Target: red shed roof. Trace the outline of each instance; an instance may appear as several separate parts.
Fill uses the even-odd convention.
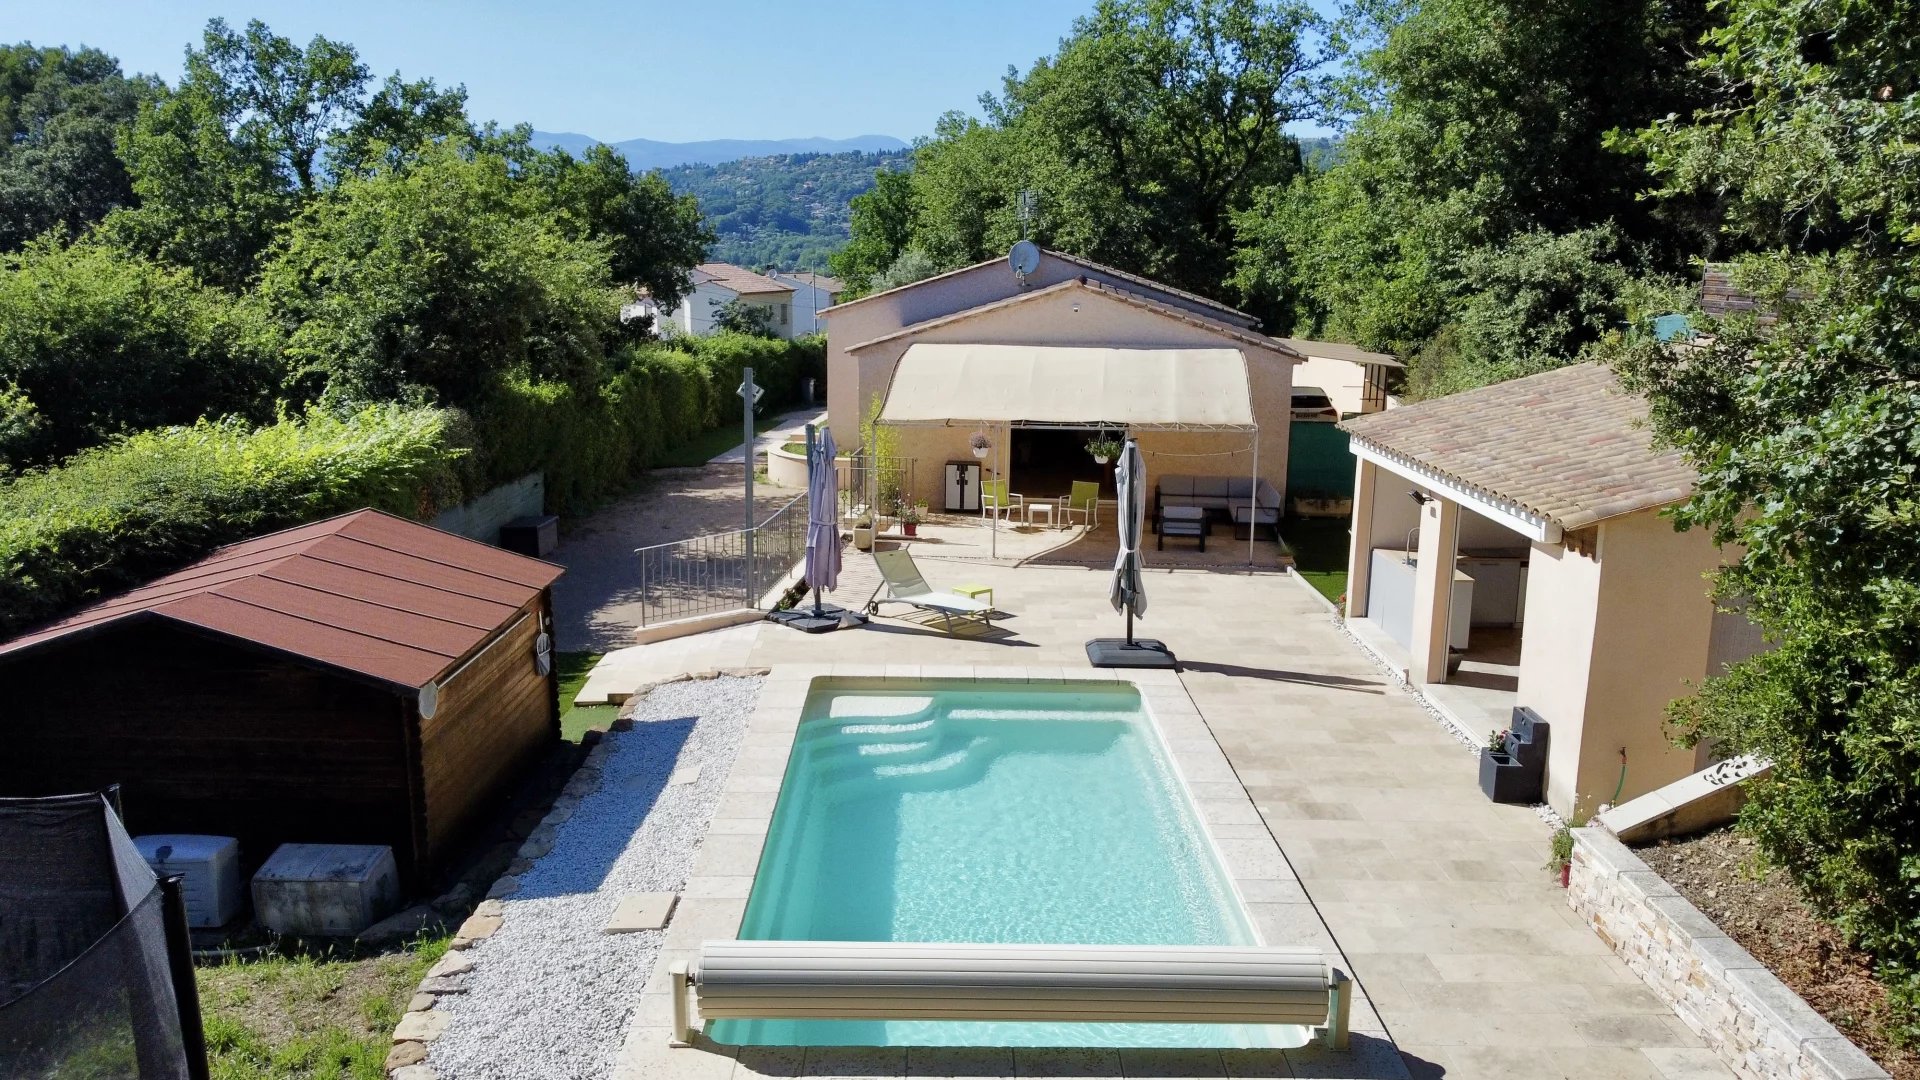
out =
[[[374,510],[368,509],[226,546],[187,568],[90,607],[62,621],[0,645],[0,659],[133,617],[164,618],[415,690],[433,681],[490,637],[562,573],[562,568]]]

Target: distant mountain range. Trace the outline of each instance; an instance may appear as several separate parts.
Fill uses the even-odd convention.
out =
[[[908,144],[900,139],[883,135],[864,135],[846,139],[806,138],[762,140],[721,139],[680,143],[641,139],[633,139],[607,144],[624,155],[634,171],[645,171],[697,164],[715,165],[744,158],[799,154],[833,154],[849,152],[885,152],[906,149]],[[576,155],[602,140],[575,133],[555,133],[534,131],[532,144],[541,149],[563,148]]]

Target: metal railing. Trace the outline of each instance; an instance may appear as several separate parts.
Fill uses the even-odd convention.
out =
[[[915,486],[917,459],[906,457],[876,457],[857,449],[849,457],[844,484],[840,492],[841,512],[843,517],[861,509],[889,516],[899,513],[902,494],[909,495],[917,490]]]
[[[806,494],[794,498],[752,529],[738,529],[635,549],[639,565],[640,626],[727,611],[761,607],[761,600],[804,558],[808,513]]]

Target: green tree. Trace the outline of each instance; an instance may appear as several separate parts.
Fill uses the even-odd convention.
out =
[[[1700,70],[1717,92],[1708,109],[1658,121],[1632,141],[1647,154],[1665,199],[1724,199],[1728,246],[1759,251],[1738,260],[1738,276],[1779,319],[1770,325],[1736,316],[1710,327],[1711,337],[1677,352],[1639,341],[1621,353],[1620,368],[1652,401],[1656,434],[1685,452],[1700,472],[1696,492],[1676,516],[1682,526],[1707,528],[1736,560],[1717,582],[1722,597],[1738,598],[1775,647],[1712,679],[1674,712],[1682,735],[1773,761],[1771,776],[1752,783],[1740,823],[1851,939],[1875,956],[1899,1010],[1888,1031],[1896,1042],[1920,1042],[1920,488],[1920,335],[1920,178],[1911,165],[1920,140],[1920,39],[1905,0],[1726,0],[1725,23],[1708,36]]]
[[[853,295],[869,291],[871,279],[894,262],[911,242],[914,222],[912,204],[913,180],[906,172],[889,168],[875,171],[871,190],[853,197],[849,204],[850,240],[830,257],[829,266]]]
[[[208,281],[238,290],[250,282],[277,231],[321,185],[321,154],[329,138],[357,112],[368,76],[351,47],[317,37],[303,50],[255,20],[241,35],[216,18],[208,23],[201,48],[188,50],[182,80],[172,92],[143,107],[121,146],[139,201],[139,208],[115,214],[112,224],[117,238],[165,261],[191,268]]]
[[[424,393],[446,404],[469,405],[509,374],[588,385],[597,377],[609,336],[617,332],[619,299],[610,284],[608,243],[579,238],[556,212],[532,205],[503,158],[446,145],[427,149],[404,169],[380,168],[368,176],[344,178],[333,192],[314,201],[288,231],[286,242],[263,271],[259,294],[287,334],[287,351],[300,393],[349,400],[397,400]]]
[[[39,48],[24,44],[0,47],[0,252],[18,250],[27,240],[55,227],[75,235],[114,209],[133,202],[132,184],[114,146],[119,130],[133,118],[142,98],[154,90],[151,81],[126,78],[113,58],[95,49]]]
[[[1639,127],[1702,100],[1701,79],[1688,68],[1688,49],[1707,23],[1705,0],[1527,0],[1377,0],[1349,13],[1359,48],[1345,90],[1352,123],[1330,167],[1264,193],[1238,220],[1236,280],[1259,310],[1293,302],[1299,329],[1411,354],[1443,335],[1460,336],[1463,308],[1472,297],[1504,288],[1500,267],[1544,254],[1539,235],[1590,238],[1557,244],[1555,259],[1587,284],[1563,294],[1585,306],[1578,312],[1544,303],[1532,310],[1544,338],[1559,337],[1558,323],[1586,323],[1595,305],[1588,285],[1648,272],[1677,272],[1703,247],[1710,201],[1678,199],[1655,203],[1637,198],[1650,181],[1642,161],[1609,145],[1610,130]],[[1575,270],[1566,260],[1580,250],[1608,265]],[[1500,357],[1472,360],[1487,378],[1502,370]],[[1439,380],[1444,385],[1466,385],[1465,375]]]
[[[471,140],[477,135],[465,112],[466,94],[463,86],[441,91],[431,79],[407,82],[396,73],[353,109],[353,121],[331,136],[328,169],[337,175],[367,173],[382,165],[398,168],[417,147],[444,140]]]
[[[712,325],[716,330],[766,338],[776,337],[771,314],[764,306],[751,304],[736,298],[725,302],[709,301],[712,306]]]
[[[0,418],[0,456],[15,465],[45,463],[125,433],[233,413],[261,420],[272,414],[272,396],[281,376],[270,328],[245,304],[194,281],[190,275],[98,242],[84,241],[69,248],[42,238],[0,264]]]
[[[896,288],[934,276],[950,268],[941,265],[919,247],[908,247],[886,268],[869,279],[870,291],[878,292]]]
[[[983,97],[984,122],[956,113],[941,118],[933,138],[917,147],[907,188],[878,189],[853,220],[852,254],[839,265],[856,280],[889,265],[912,246],[942,265],[958,265],[1000,254],[1025,231],[1038,241],[1200,292],[1219,293],[1232,268],[1233,218],[1265,187],[1284,184],[1301,169],[1299,147],[1283,128],[1322,113],[1326,82],[1319,72],[1333,53],[1327,25],[1307,5],[1289,0],[1101,0],[1050,57],[1040,59],[1024,75],[1010,70],[999,94]],[[1034,193],[1033,213],[1023,223],[1018,202],[1022,190]]]
[[[532,155],[518,173],[535,194],[537,201],[572,225],[577,235],[606,242],[611,258],[610,272],[616,282],[643,287],[668,310],[691,288],[690,268],[701,261],[716,236],[703,219],[697,199],[676,195],[659,174],[634,175],[623,156],[603,144],[597,144],[577,159],[562,149]]]

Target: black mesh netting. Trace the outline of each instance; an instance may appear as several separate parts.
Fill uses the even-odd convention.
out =
[[[81,1080],[137,1077],[141,1080],[188,1080],[190,1074],[180,1012],[170,975],[165,904],[161,888],[104,797],[88,795],[37,799],[0,799],[0,1077]]]

